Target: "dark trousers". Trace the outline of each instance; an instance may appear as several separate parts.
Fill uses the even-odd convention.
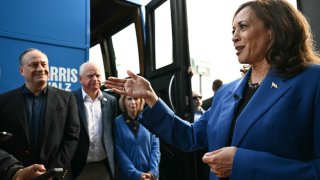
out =
[[[93,162],[87,163],[80,174],[76,179],[77,180],[111,180],[110,175],[104,161],[99,161],[101,162]]]

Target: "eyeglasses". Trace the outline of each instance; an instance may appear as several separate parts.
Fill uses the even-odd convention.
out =
[[[193,96],[194,101],[195,100],[200,99],[202,99],[202,96]]]

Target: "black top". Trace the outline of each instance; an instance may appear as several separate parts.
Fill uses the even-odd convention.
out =
[[[229,141],[228,145],[232,145],[231,144],[233,137],[234,132],[237,119],[241,113],[252,97],[259,87],[260,85],[260,83],[256,83],[254,84],[248,83],[247,87],[246,88],[243,96],[239,103],[239,104],[236,111],[235,110],[234,118],[231,125],[231,129],[229,137]]]
[[[124,118],[126,123],[131,130],[135,136],[136,138],[139,130],[139,126],[140,124],[137,119],[138,115],[137,117],[133,119],[129,116],[126,114],[124,114]]]

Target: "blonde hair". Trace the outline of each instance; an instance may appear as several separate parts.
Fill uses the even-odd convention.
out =
[[[122,95],[121,96],[119,100],[119,106],[122,112],[127,112],[127,110],[125,104],[125,98],[128,96]],[[145,103],[145,100],[141,98],[137,98],[140,99],[140,106],[138,108],[138,113],[143,111]]]

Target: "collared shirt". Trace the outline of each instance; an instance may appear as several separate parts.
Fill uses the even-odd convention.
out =
[[[106,158],[106,152],[104,148],[103,139],[103,131],[102,114],[101,103],[100,101],[103,97],[102,93],[100,90],[98,97],[94,100],[92,100],[90,96],[82,89],[83,98],[84,102],[85,110],[88,126],[88,131],[90,142],[88,155],[87,160],[87,162],[95,162],[100,161]]]
[[[194,114],[194,122],[198,120],[205,112],[206,111],[201,108],[199,111],[195,111]]]
[[[37,161],[39,158],[40,151],[42,139],[41,140],[42,135],[40,134],[42,129],[43,129],[45,117],[45,110],[47,95],[47,87],[36,96],[25,86],[24,87],[22,92],[24,96],[27,118],[29,126],[29,131],[32,150],[32,154]]]

